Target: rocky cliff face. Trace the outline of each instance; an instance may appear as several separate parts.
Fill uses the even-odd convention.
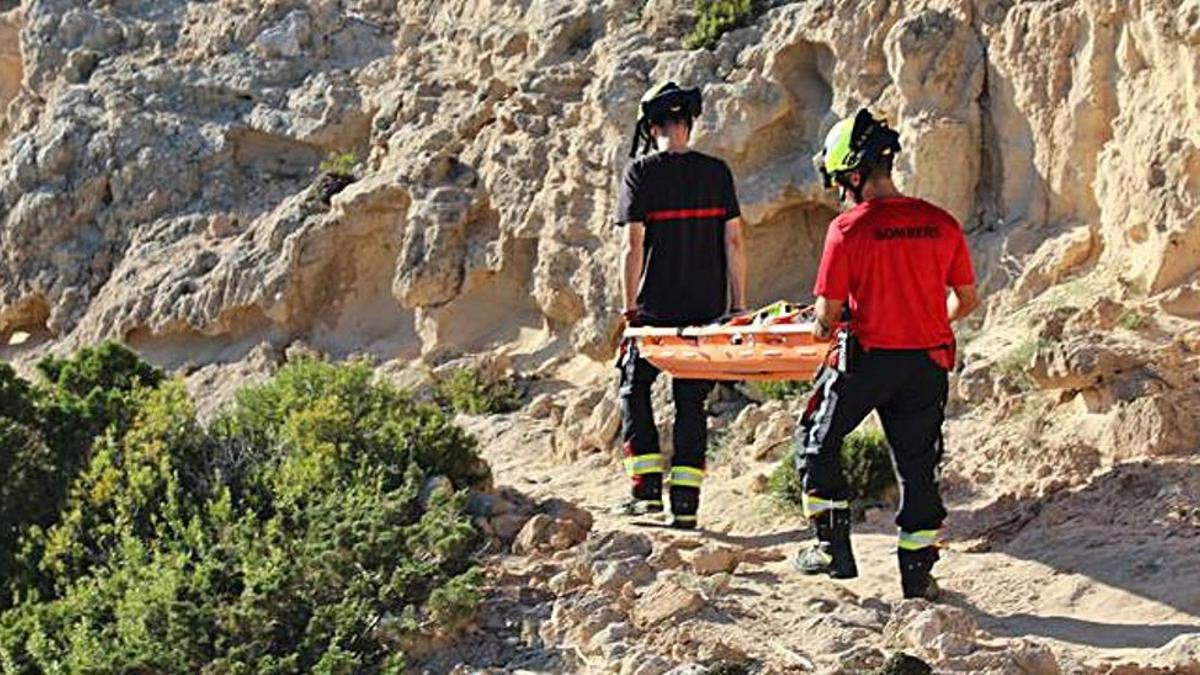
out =
[[[1200,2],[870,0],[781,2],[750,27],[726,35],[714,51],[682,49],[692,3],[681,0],[321,0],[295,1],[27,0],[0,18],[0,281],[0,345],[0,356],[17,359],[103,337],[121,338],[162,363],[189,369],[273,358],[297,342],[339,357],[357,353],[399,363],[483,352],[509,355],[518,367],[580,380],[605,372],[618,332],[618,238],[609,221],[637,99],[650,83],[669,78],[704,86],[706,110],[696,130],[697,146],[729,160],[749,223],[752,300],[807,297],[825,227],[837,206],[820,188],[809,159],[830,124],[864,104],[886,112],[902,131],[901,188],[945,205],[966,224],[988,300],[986,316],[966,331],[959,409],[1013,417],[1014,400],[1046,399],[1043,424],[1082,419],[1060,435],[1110,458],[1195,449],[1200,421],[1196,355],[1200,346]],[[322,159],[346,151],[362,159],[358,180],[326,201],[314,192]],[[1025,443],[1019,433],[997,457]],[[579,404],[581,420],[599,408]]]

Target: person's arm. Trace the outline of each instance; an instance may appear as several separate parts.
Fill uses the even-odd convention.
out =
[[[968,285],[952,287],[952,291],[947,298],[947,312],[950,322],[954,322],[967,316],[975,310],[980,304],[977,289],[973,283]]]
[[[976,286],[974,272],[966,239],[960,228],[958,228],[954,256],[948,271],[946,283],[952,290],[947,299],[947,313],[950,322],[954,322],[969,315],[980,303]]]
[[[839,219],[835,219],[828,227],[813,292],[816,297],[814,309],[816,325],[813,336],[822,341],[828,341],[833,335],[834,329],[841,319],[844,305],[849,295],[850,285],[850,270],[844,235],[839,226]]]
[[[624,301],[624,316],[628,321],[637,310],[637,297],[644,265],[644,241],[645,229],[642,222],[629,222],[626,226],[627,231],[622,270]]]
[[[741,217],[735,217],[725,222],[725,248],[731,295],[731,311],[744,311],[746,307],[746,282],[747,270],[743,232],[744,226]]]
[[[832,338],[834,328],[842,316],[844,300],[832,300],[822,296],[818,296],[814,307],[816,326],[814,336],[817,340],[826,341]]]
[[[637,316],[637,300],[644,264],[645,219],[646,211],[646,195],[642,182],[642,176],[639,163],[635,162],[627,166],[620,185],[615,221],[619,225],[624,225],[626,230],[622,261],[623,318],[628,323]]]

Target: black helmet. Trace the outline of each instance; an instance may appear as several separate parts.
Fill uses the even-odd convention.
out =
[[[651,125],[659,125],[671,120],[684,121],[689,124],[702,113],[702,98],[698,88],[683,89],[673,82],[667,82],[649,89],[643,97],[639,106],[639,117],[635,126],[634,140],[630,153],[630,158],[651,150],[653,141],[650,135]]]

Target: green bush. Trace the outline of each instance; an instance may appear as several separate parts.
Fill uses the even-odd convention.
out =
[[[1117,325],[1127,330],[1133,331],[1137,331],[1143,328],[1147,323],[1146,317],[1139,313],[1133,310],[1125,310],[1119,316],[1117,320]]]
[[[767,8],[767,0],[695,0],[695,6],[698,14],[696,22],[691,32],[684,40],[685,48],[696,49],[700,48],[711,49],[717,45],[721,36],[726,32],[749,25],[755,19]]]
[[[784,380],[782,381],[755,381],[747,383],[747,388],[758,398],[765,400],[791,400],[803,397],[812,391],[813,385],[812,381]]]
[[[58,467],[55,455],[37,430],[8,418],[0,417],[0,506],[0,571],[0,610],[10,603],[8,586],[11,580],[30,577],[28,572],[21,567],[16,555],[21,532],[29,527],[50,522],[57,511],[56,497],[53,493],[61,492]]]
[[[11,672],[300,673],[403,672],[405,647],[460,628],[472,615],[483,579],[470,560],[478,538],[465,512],[465,491],[438,491],[424,503],[417,498],[428,478],[445,476],[461,489],[489,479],[472,440],[436,408],[415,404],[407,394],[375,380],[365,363],[336,366],[310,361],[289,365],[267,384],[244,389],[208,429],[200,425],[182,384],[149,376],[139,360],[118,372],[88,365],[98,352],[42,369],[52,383],[43,388],[22,383],[0,368],[0,411],[34,417],[49,405],[66,425],[72,412],[83,429],[99,422],[88,405],[54,407],[72,395],[125,406],[80,453],[87,459],[70,480],[65,501],[47,520],[30,515],[16,524],[19,574],[4,573],[13,593],[0,614],[0,670]],[[54,452],[35,426],[0,417],[5,518],[10,493],[55,471]]]
[[[896,479],[891,457],[891,451],[883,432],[878,429],[869,428],[856,431],[846,438],[841,454],[842,465],[847,479],[851,487],[854,500],[868,504],[877,503],[887,498],[896,486]]]
[[[132,416],[139,390],[160,384],[163,374],[140,359],[132,351],[114,343],[105,343],[93,348],[86,348],[70,358],[47,357],[37,365],[46,382],[36,385],[19,378],[10,366],[0,363],[0,493],[3,497],[0,522],[0,610],[11,604],[10,590],[36,588],[37,571],[19,551],[24,533],[37,531],[52,524],[65,503],[72,482],[88,460],[97,437],[107,429],[125,428]]]
[[[790,511],[799,511],[802,507],[802,500],[804,492],[802,476],[795,466],[794,455],[789,455],[778,465],[769,478],[768,492],[779,505]]]
[[[1036,339],[1028,339],[1016,345],[1004,353],[997,363],[998,370],[1002,373],[1016,377],[1025,377],[1039,349],[1044,346]]]
[[[108,393],[129,392],[139,386],[153,388],[165,379],[161,371],[140,359],[138,355],[126,347],[112,342],[106,342],[96,347],[85,347],[70,359],[60,359],[52,356],[44,358],[38,365],[39,370],[51,384],[67,393],[80,397],[85,397]]]
[[[354,152],[345,152],[343,153],[334,153],[320,163],[319,167],[320,171],[336,175],[349,176],[353,176],[359,162],[358,158]]]
[[[1046,347],[1044,341],[1031,338],[1012,347],[1001,356],[996,364],[997,372],[1008,378],[1017,390],[1024,392],[1034,388],[1034,384],[1030,376],[1029,372],[1033,365],[1038,352]]]
[[[29,424],[35,417],[35,398],[36,394],[33,387],[27,382],[19,377],[13,369],[7,363],[0,363],[0,418],[8,419],[23,424]]]
[[[491,377],[478,368],[463,367],[453,369],[443,374],[436,375],[434,381],[436,398],[440,404],[449,409],[468,414],[497,414],[511,412],[520,408],[522,401],[522,393],[519,387],[510,380]]]
[[[64,509],[53,526],[31,533],[24,543],[37,559],[26,559],[26,565],[37,565],[58,593],[97,567],[105,565],[124,539],[151,541],[178,538],[208,496],[205,463],[206,439],[182,384],[173,380],[158,389],[137,391],[134,417],[123,435],[111,430],[98,440],[88,464],[73,484]]]
[[[889,447],[882,430],[868,428],[855,431],[846,437],[840,455],[842,467],[851,491],[851,507],[859,516],[868,507],[886,500],[897,487]],[[776,468],[769,480],[769,492],[777,502],[789,509],[800,509],[804,492],[802,477],[795,467],[794,460],[790,457]]]

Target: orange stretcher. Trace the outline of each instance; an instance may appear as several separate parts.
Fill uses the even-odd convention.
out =
[[[627,328],[624,334],[640,356],[675,377],[683,379],[737,380],[757,381],[768,380],[811,380],[825,360],[830,344],[816,341],[813,334],[814,325],[809,308],[785,302],[779,302],[752,312],[737,316],[719,324],[678,328],[646,327]]]

